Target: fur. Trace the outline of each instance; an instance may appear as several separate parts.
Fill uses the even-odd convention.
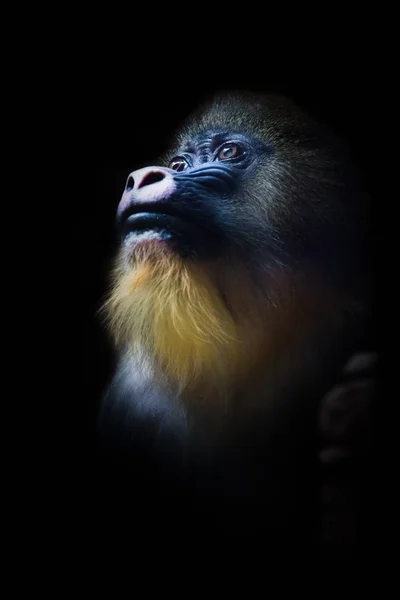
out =
[[[162,369],[181,393],[207,381],[207,385],[215,388],[219,381],[218,388],[227,390],[243,359],[243,342],[237,325],[206,273],[194,264],[185,262],[157,242],[149,241],[135,249],[133,264],[127,267],[124,257],[120,255],[113,273],[114,284],[110,297],[105,307],[111,331],[117,346],[127,346],[134,351],[143,351],[156,358]]]
[[[236,265],[233,272],[227,263],[207,265],[182,260],[164,244],[151,236],[131,249],[121,250],[113,272],[111,293],[104,307],[111,333],[118,347],[127,349],[131,352],[151,356],[180,396],[199,399],[212,396],[213,400],[226,401],[250,379],[254,385],[261,371],[265,375],[265,361],[277,365],[280,354],[287,354],[287,348],[296,344],[304,327],[310,327],[316,311],[327,306],[326,296],[318,309],[317,293],[312,303],[313,309],[311,313],[304,306],[309,306],[312,296],[308,288],[305,303],[301,284],[294,295],[293,282],[283,271],[274,274],[274,295],[269,297],[242,266]]]

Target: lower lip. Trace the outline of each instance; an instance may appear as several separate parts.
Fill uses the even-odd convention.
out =
[[[173,233],[178,235],[187,231],[190,227],[188,222],[178,217],[164,214],[143,212],[131,215],[127,218],[123,226],[123,234],[125,238],[133,233],[137,235],[144,232],[158,232]]]

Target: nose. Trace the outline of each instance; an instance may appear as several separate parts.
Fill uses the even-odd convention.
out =
[[[153,166],[140,169],[133,172],[128,176],[127,183],[117,210],[118,217],[132,206],[141,203],[155,203],[167,199],[175,192],[176,185],[172,176],[176,173],[171,169]]]
[[[159,167],[146,167],[141,169],[140,169],[133,172],[129,175],[126,186],[126,191],[136,191],[150,185],[153,185],[164,180],[171,178],[171,173],[175,173],[170,169]]]

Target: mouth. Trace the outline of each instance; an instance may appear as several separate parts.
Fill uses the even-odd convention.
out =
[[[145,232],[164,232],[176,236],[181,236],[193,229],[193,227],[186,219],[179,217],[163,213],[146,212],[148,211],[129,215],[124,221],[122,228],[122,235],[125,239],[128,235],[136,233],[139,234]]]
[[[119,221],[120,234],[123,242],[129,245],[132,249],[140,245],[156,241],[167,244],[170,249],[183,257],[199,257],[211,253],[213,237],[203,224],[194,223],[193,213],[188,214],[174,206],[157,204],[148,205],[142,205],[126,212]]]
[[[179,243],[189,243],[194,242],[204,235],[203,228],[194,223],[193,214],[189,213],[182,208],[169,203],[161,203],[144,203],[131,207],[120,216],[119,225],[122,239],[124,240],[129,236],[130,239],[145,232],[153,232],[158,234],[165,239],[174,239]]]

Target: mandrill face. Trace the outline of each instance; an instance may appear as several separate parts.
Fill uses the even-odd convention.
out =
[[[178,393],[204,397],[226,397],[259,378],[265,367],[280,356],[295,356],[302,349],[305,339],[315,339],[344,324],[346,314],[356,312],[362,297],[364,281],[363,249],[366,237],[362,190],[357,175],[342,144],[288,101],[275,97],[227,95],[205,106],[177,136],[176,143],[159,166],[145,167],[130,174],[117,211],[121,244],[114,272],[112,290],[106,308],[112,333],[120,350],[150,356],[155,369],[164,375]]]
[[[308,264],[323,265],[321,272],[331,265],[333,273],[339,268],[337,259],[347,251],[346,260],[339,261],[342,278],[358,251],[360,198],[357,175],[342,144],[288,101],[276,97],[240,96],[227,96],[207,105],[179,134],[175,145],[162,160],[162,166],[143,168],[130,174],[116,215],[123,243],[131,251],[148,241],[160,241],[159,247],[169,248],[184,259],[205,260],[223,256],[245,260],[247,265],[266,267],[283,264],[306,270]]]

